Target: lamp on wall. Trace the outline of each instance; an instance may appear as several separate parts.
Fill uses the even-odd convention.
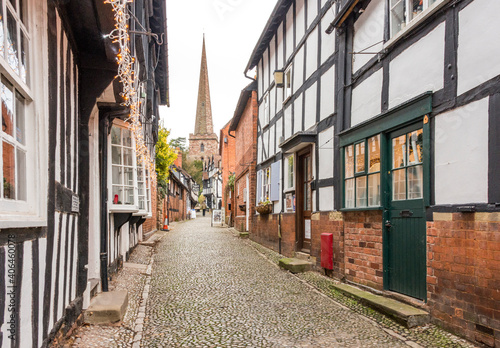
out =
[[[276,87],[281,88],[283,88],[284,84],[284,71],[282,70],[276,70],[274,73],[274,78],[276,86]]]

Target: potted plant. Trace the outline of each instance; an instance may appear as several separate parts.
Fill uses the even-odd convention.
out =
[[[267,199],[267,200],[259,202],[258,206],[256,208],[257,212],[262,215],[266,215],[271,213],[273,209],[273,205],[272,202]]]

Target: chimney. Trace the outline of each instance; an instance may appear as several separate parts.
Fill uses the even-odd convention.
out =
[[[178,147],[176,148],[177,158],[174,163],[178,168],[182,168],[182,152],[180,148]]]

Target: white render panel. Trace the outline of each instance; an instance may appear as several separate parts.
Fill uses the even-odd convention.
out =
[[[383,78],[383,69],[381,68],[364,81],[353,90],[352,97],[351,128],[352,127],[377,115],[381,113],[381,98]]]
[[[270,58],[269,64],[270,68],[270,82],[271,84],[274,80],[274,72],[276,69],[276,39],[274,35],[270,42],[269,46]]]
[[[304,46],[302,46],[299,50],[294,58],[293,69],[293,79],[292,92],[295,93],[302,85],[304,81],[303,71],[304,61]]]
[[[276,104],[277,106],[276,111],[277,113],[283,109],[283,88],[276,88]]]
[[[459,14],[458,60],[458,95],[463,93],[500,74],[500,41],[497,36],[500,31],[500,22],[498,18],[498,13],[500,13],[500,1],[480,0],[476,0],[471,3],[462,10]]]
[[[286,36],[285,38],[286,42],[286,60],[288,60],[295,49],[293,41],[293,28],[294,6],[290,6],[286,16],[286,30],[285,34]]]
[[[362,51],[367,52],[380,52],[383,48],[385,16],[385,0],[375,0],[370,2],[364,12],[354,24],[353,51],[358,52]],[[355,72],[369,61],[376,54],[353,54],[353,72]]]
[[[319,211],[332,211],[334,208],[334,190],[333,186],[329,187],[319,188]]]
[[[290,104],[284,111],[284,122],[285,136],[284,134],[285,140],[291,137],[292,133],[292,105]]]
[[[258,91],[258,97],[261,98],[263,94],[263,76],[262,63],[262,59],[261,59],[258,64],[257,67]]]
[[[301,95],[295,100],[294,105],[294,125],[293,132],[294,134],[298,132],[298,131],[302,131],[303,109],[303,95]]]
[[[486,203],[488,199],[488,146],[489,98],[485,98],[435,117],[435,190],[436,204],[453,204]]]
[[[64,290],[66,279],[64,279],[64,260],[68,257],[66,254],[66,247],[68,242],[66,237],[68,232],[67,226],[71,226],[71,221],[72,215],[63,213],[62,215],[63,217],[61,227],[61,236],[60,234],[61,246],[60,253],[58,257],[61,261],[59,265],[59,279],[57,279],[58,295],[58,303],[54,304],[57,306],[57,315],[56,322],[63,316],[64,310],[66,307],[66,303],[64,303],[63,292]],[[69,225],[67,224],[69,220]]]
[[[257,155],[257,163],[261,163],[262,161],[263,144],[262,139],[262,135],[258,137]]]
[[[323,74],[321,78],[321,82],[320,109],[320,120],[322,120],[334,113],[335,109],[335,95],[334,91],[335,81],[335,64],[328,71]]]
[[[38,342],[43,342],[43,319],[44,313],[43,309],[44,303],[43,299],[45,286],[46,258],[47,246],[47,238],[43,238],[39,240],[39,290],[39,295],[38,293],[39,299],[38,318]]]
[[[316,17],[317,17],[318,13],[318,4],[317,0],[307,0],[307,11],[308,9],[307,18],[307,28],[309,28]]]
[[[263,134],[263,155],[263,159],[264,161],[268,159],[270,157],[269,148],[269,132],[267,129]]]
[[[269,92],[270,111],[269,120],[272,120],[276,113],[276,87],[273,87]]]
[[[283,135],[282,131],[283,127],[282,123],[283,119],[281,118],[277,120],[276,125],[276,144],[277,152],[279,152],[281,151],[279,147],[280,143],[280,139]]]
[[[296,44],[297,44],[301,41],[304,36],[305,32],[305,0],[296,0],[296,16],[295,20],[296,30]]]
[[[263,56],[263,75],[264,87],[263,92],[264,94],[267,90],[270,84],[269,73],[269,48],[268,48],[264,51]]]
[[[336,31],[334,31],[330,34],[327,34],[325,31],[328,27],[330,23],[334,21],[334,9],[333,11],[334,6],[328,10],[322,19],[321,24],[322,22],[321,29],[322,27],[321,34],[321,39],[322,43],[321,48],[321,63],[323,63],[331,56],[332,56],[335,51],[335,43]]]
[[[278,57],[278,63],[277,69],[283,69],[284,67],[284,63],[283,59],[284,53],[284,49],[283,30],[283,23],[281,23],[278,29],[277,34],[278,49],[277,53]]]
[[[306,80],[318,69],[318,28],[316,27],[309,36],[307,40],[307,45],[306,50],[307,54],[306,59]]]
[[[265,104],[263,100],[259,106],[259,110],[258,119],[260,127],[261,130],[265,125],[264,114],[264,108]]]
[[[274,125],[270,127],[269,132],[269,156],[273,156],[276,154],[275,145],[276,144],[275,137],[275,127]]]
[[[319,143],[319,175],[318,179],[328,179],[334,176],[333,164],[334,158],[334,127],[332,127],[320,133],[318,139]]]
[[[48,331],[51,331],[55,323],[53,315],[54,311],[54,307],[56,306],[54,299],[55,287],[56,283],[55,282],[56,270],[57,262],[55,262],[59,256],[57,253],[57,248],[54,248],[53,252],[52,261],[51,279],[50,290],[51,291],[50,296],[49,316]],[[57,212],[55,212],[54,221],[54,234],[53,245],[57,245],[59,241],[60,236],[59,231],[59,226],[60,214]],[[64,223],[64,218],[63,221]]]
[[[443,22],[427,35],[411,46],[390,62],[389,103],[389,108],[396,106],[414,97],[427,91],[436,91],[442,89],[444,85],[444,53],[445,31],[445,25]]]
[[[315,83],[305,91],[305,124],[304,129],[306,130],[310,128],[316,124],[317,108],[317,83]]]
[[[32,241],[27,241],[23,243],[24,247],[23,256],[23,266],[21,275],[16,275],[22,277],[21,298],[19,299],[20,303],[20,324],[17,329],[21,333],[19,345],[21,347],[29,347],[33,344],[32,335],[32,298],[33,296],[32,291],[33,287],[32,278],[33,267],[32,260]],[[8,340],[6,336],[5,334],[4,340]]]

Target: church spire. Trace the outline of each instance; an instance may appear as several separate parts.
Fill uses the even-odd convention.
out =
[[[211,104],[209,84],[207,61],[206,51],[205,44],[205,33],[203,37],[202,56],[201,63],[199,85],[197,108],[196,112],[195,135],[204,134],[213,134],[213,126]]]

